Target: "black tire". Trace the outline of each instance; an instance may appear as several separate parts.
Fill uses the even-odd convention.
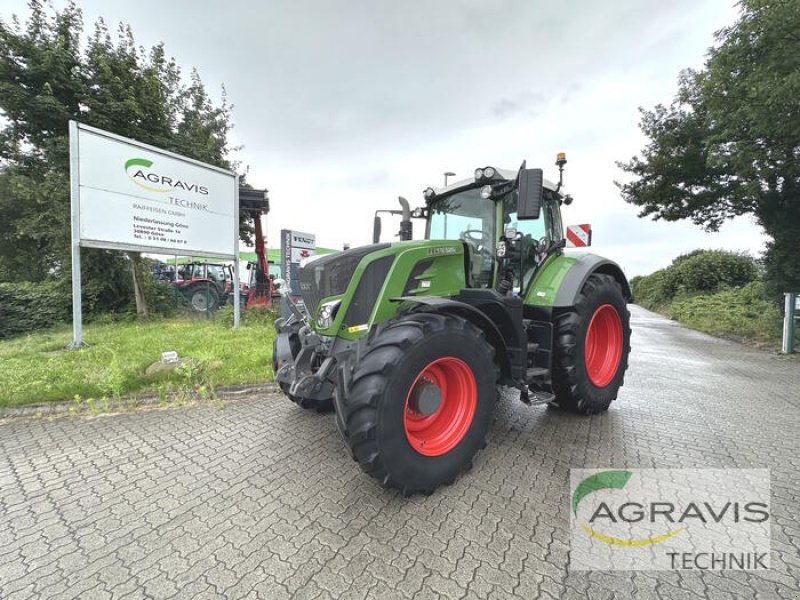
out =
[[[184,292],[188,303],[192,311],[203,314],[207,314],[216,310],[220,305],[220,298],[219,293],[215,286],[206,286],[202,284],[198,284],[190,287]]]
[[[338,403],[337,424],[354,458],[364,470],[385,486],[400,489],[404,495],[432,492],[438,486],[451,483],[459,473],[470,467],[475,453],[485,446],[485,438],[492,418],[499,372],[494,361],[495,350],[487,341],[482,331],[459,316],[412,312],[400,316],[376,328],[368,338],[366,348],[354,370],[348,396]],[[420,452],[412,446],[406,427],[407,418],[425,418],[423,412],[415,413],[408,406],[412,385],[435,364],[456,365],[455,369],[466,376],[465,381],[475,381],[467,396],[474,399],[474,414],[461,420],[461,434],[448,438],[453,447],[442,446],[439,455],[423,455],[424,442],[420,443]],[[433,414],[442,415],[450,400],[442,399]]]
[[[617,398],[619,388],[623,385],[630,349],[630,314],[620,285],[612,276],[594,273],[588,278],[582,289],[574,306],[570,309],[557,312],[554,316],[554,334],[553,383],[556,399],[550,406],[585,415],[591,415],[608,409],[611,402]],[[606,369],[592,369],[593,379],[590,375],[590,368],[587,364],[586,349],[587,334],[594,315],[602,313],[613,322],[614,318],[611,307],[619,319],[620,333],[619,345],[621,350],[615,369],[613,357],[609,357]],[[606,346],[616,347],[616,344],[610,344]]]
[[[333,408],[333,397],[329,398],[317,400],[311,399],[300,398],[290,393],[290,385],[282,382],[277,382],[279,387],[283,393],[291,401],[301,407],[308,410],[314,410],[320,413],[330,412]],[[278,370],[277,358],[276,354],[277,338],[273,340],[272,364],[273,374],[276,374]],[[296,357],[299,350],[300,341],[295,333],[291,342],[293,346],[292,353]]]

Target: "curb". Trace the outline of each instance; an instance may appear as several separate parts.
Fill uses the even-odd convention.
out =
[[[105,414],[123,412],[127,412],[141,408],[154,408],[196,405],[196,401],[183,405],[165,404],[159,394],[149,393],[141,396],[127,396],[111,399],[102,408],[95,412],[89,412],[85,403],[77,404],[71,401],[57,401],[25,405],[25,406],[0,408],[0,422],[7,420],[28,417],[42,418],[71,415]],[[271,393],[278,390],[277,384],[272,383],[244,386],[230,386],[216,389],[216,397],[221,400],[229,399],[234,400],[239,396],[257,392]],[[174,400],[175,394],[171,394],[170,401]]]

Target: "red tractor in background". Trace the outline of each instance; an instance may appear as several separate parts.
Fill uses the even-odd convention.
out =
[[[170,282],[176,286],[194,312],[209,313],[230,301],[234,302],[234,270],[232,265],[220,263],[192,261],[178,266],[158,262],[153,264],[153,276],[158,280]],[[240,187],[240,212],[253,217],[254,225],[256,262],[248,262],[249,279],[247,284],[238,281],[238,296],[243,307],[259,306],[272,307],[273,297],[279,297],[270,277],[261,217],[269,212],[269,202],[266,189],[258,190],[247,187]]]
[[[212,312],[227,302],[231,295],[233,287],[233,267],[228,264],[192,261],[177,266],[161,262],[155,262],[152,266],[154,278],[174,285],[184,298],[193,311],[203,313]]]
[[[233,269],[229,264],[193,262],[178,266],[175,282],[194,312],[212,312],[226,303],[233,289]]]

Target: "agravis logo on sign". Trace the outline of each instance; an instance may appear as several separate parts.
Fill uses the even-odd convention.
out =
[[[181,190],[189,192],[193,192],[202,195],[208,195],[208,188],[196,183],[192,183],[157,173],[153,169],[153,161],[144,158],[136,157],[126,161],[124,167],[125,171],[130,179],[140,187],[150,192],[163,193],[172,192],[176,190]]]

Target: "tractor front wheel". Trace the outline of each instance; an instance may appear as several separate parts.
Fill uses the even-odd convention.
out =
[[[469,467],[476,452],[485,446],[485,437],[492,418],[498,373],[494,360],[494,349],[486,340],[482,331],[468,321],[458,316],[418,312],[401,316],[377,328],[369,337],[365,351],[355,368],[347,397],[337,403],[339,427],[355,459],[365,471],[377,479],[385,486],[399,489],[406,495],[431,492],[438,486],[452,482],[459,473]]]
[[[609,275],[595,273],[588,278],[574,306],[555,314],[553,387],[556,394],[556,400],[551,406],[586,415],[594,414],[608,409],[623,384],[630,348],[630,316],[622,290],[618,282]]]

